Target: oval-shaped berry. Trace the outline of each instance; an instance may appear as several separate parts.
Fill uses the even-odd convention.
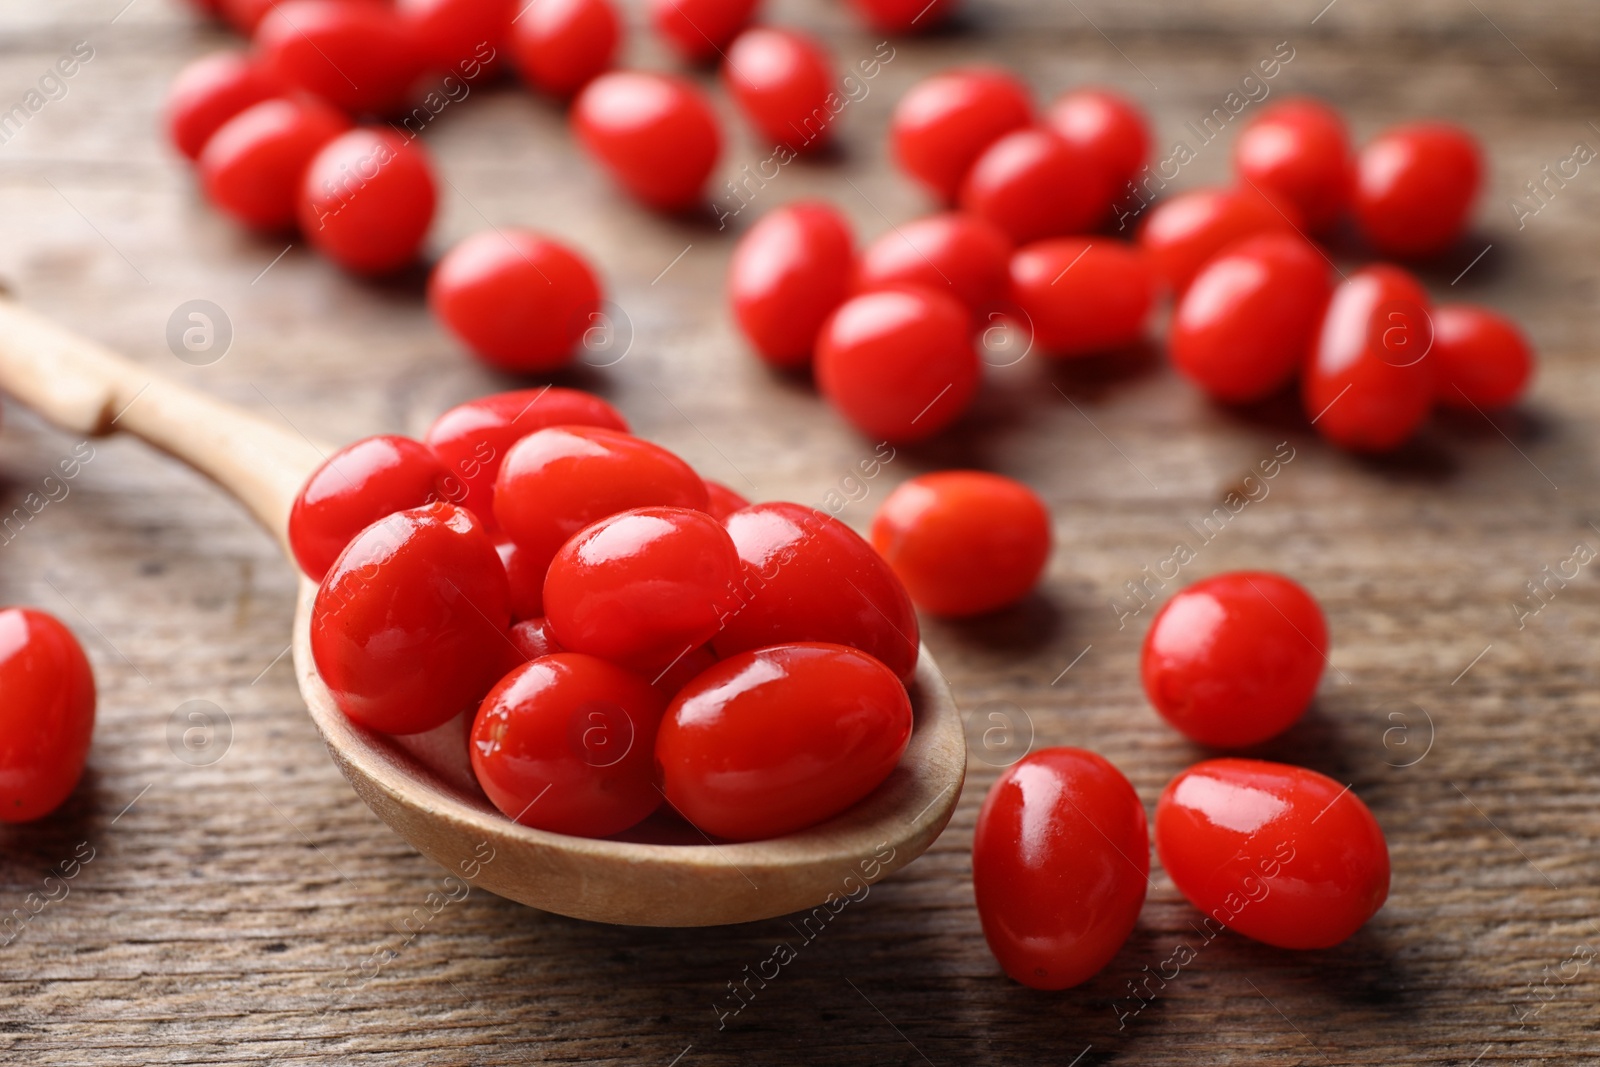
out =
[[[395,8],[416,42],[426,65],[451,77],[474,82],[492,77],[500,67],[500,58],[512,20],[525,10],[516,0],[396,0]],[[539,0],[535,7],[544,5],[550,0]]]
[[[721,55],[744,27],[749,23],[759,4],[759,0],[647,0],[647,13],[652,27],[667,45],[690,63],[708,62]]]
[[[1105,352],[1132,345],[1142,339],[1157,296],[1156,280],[1148,257],[1137,247],[1106,237],[1063,237],[1036,242],[1018,249],[1010,261],[1010,297],[1035,345],[1050,355],[1069,357]]]
[[[186,65],[173,80],[166,97],[165,116],[169,140],[186,157],[195,161],[212,134],[226,122],[244,109],[280,94],[283,87],[252,58],[241,52],[225,50],[203,56]]]
[[[1247,185],[1282,197],[1296,208],[1309,231],[1320,233],[1330,229],[1340,218],[1350,201],[1355,170],[1345,124],[1338,111],[1317,99],[1293,98],[1269,105],[1245,127],[1235,142],[1233,156],[1236,172]]]
[[[1418,258],[1438,254],[1453,245],[1465,232],[1482,180],[1482,164],[1477,139],[1460,127],[1442,122],[1421,122],[1399,126],[1384,133],[1362,149],[1358,156],[1354,204],[1355,217],[1362,235],[1381,254],[1406,258]]]
[[[724,526],[703,511],[671,507],[644,507],[609,516],[578,532],[554,555],[545,580],[544,607],[552,636],[562,647],[658,673],[714,637],[733,601],[742,564]]]
[[[1304,364],[1331,291],[1328,262],[1316,248],[1297,235],[1285,232],[1263,233],[1232,245],[1208,262],[1181,297],[1173,317],[1168,344],[1174,366],[1210,396],[1227,404],[1259,400],[1283,387]]]
[[[575,99],[570,118],[578,138],[588,152],[603,164],[618,184],[646,205],[665,212],[688,208],[701,198],[703,187],[721,151],[721,135],[715,114],[703,93],[688,81],[662,74],[626,71],[603,74],[591,81]]]
[[[1121,191],[1146,163],[1150,139],[1147,118],[1137,104],[1110,89],[1087,87],[1068,92],[1053,103],[1044,117],[1047,126],[1108,176],[1113,191]]]
[[[540,657],[511,671],[489,692],[476,714],[471,731],[470,754],[474,774],[491,801],[503,814],[525,826],[576,836],[605,837],[632,827],[660,806],[662,795],[652,780],[655,740],[666,698],[630,671],[590,655],[561,652]]]
[[[1145,249],[1159,278],[1179,296],[1205,263],[1228,246],[1257,233],[1275,231],[1295,232],[1297,224],[1286,207],[1253,190],[1212,188],[1181,193],[1154,206],[1138,236],[1138,243]]]
[[[1026,128],[1003,135],[982,152],[969,168],[960,192],[961,208],[990,222],[1019,244],[1059,235],[1089,232],[1105,217],[1111,205],[1114,189],[1112,177],[1091,156],[1047,129]]]
[[[1141,802],[1127,778],[1103,757],[1083,749],[1060,747],[1035,751],[1007,769],[989,790],[977,819],[972,848],[973,888],[986,942],[1008,976],[1035,989],[1056,990],[1081,984],[1103,969],[1127,941],[1145,899],[1149,868],[1147,825]]]
[[[725,524],[743,565],[743,573],[713,646],[718,655],[725,656],[770,645],[795,642],[825,642],[855,647],[882,661],[896,676],[909,679],[917,662],[919,647],[918,619],[903,585],[870,545],[846,525],[813,508],[789,502],[756,503],[728,517]]]
[[[1487,308],[1464,304],[1442,305],[1433,312],[1434,346],[1429,358],[1435,361],[1437,401],[1456,408],[1493,408],[1511,405],[1524,393],[1533,370],[1533,353],[1528,341],[1514,321]]]
[[[743,114],[769,144],[802,152],[817,151],[829,143],[831,126],[842,97],[834,91],[835,78],[830,57],[822,45],[797,31],[757,26],[740,34],[728,48],[722,70],[723,81]]]
[[[701,832],[732,840],[752,840],[789,834],[843,812],[873,791],[894,769],[911,737],[912,709],[904,686],[880,661],[854,649],[832,644],[805,643],[757,649],[730,656],[686,684],[670,704],[656,739],[656,760],[667,801]]]
[[[850,298],[827,320],[817,340],[815,371],[821,393],[862,433],[872,438],[896,442],[910,442],[928,438],[958,418],[968,407],[979,385],[980,361],[973,346],[971,314],[953,297],[930,289],[908,288],[873,292]]]
[[[892,115],[890,132],[891,150],[899,166],[944,202],[953,203],[973,162],[995,141],[1009,132],[1029,125],[1034,118],[1028,88],[1009,72],[990,67],[957,68],[935,75],[916,84],[899,100]]]
[[[1389,890],[1390,866],[1385,836],[1369,809],[1347,786],[1305,768],[1257,760],[1217,759],[1196,764],[1176,777],[1163,791],[1155,812],[1155,842],[1160,861],[1180,892],[1212,921],[1257,941],[1287,949],[1327,949],[1347,939],[1382,907]]]
[[[493,544],[471,513],[445,502],[388,515],[359,533],[324,576],[311,609],[311,649],[317,672],[342,711],[359,725],[386,733],[411,735],[438,727],[481,699],[501,673],[507,658],[505,632],[510,622],[506,574]]]
[[[1403,269],[1380,264],[1356,272],[1335,289],[1321,321],[1310,359],[1302,373],[1303,396],[1306,413],[1321,436],[1347,449],[1372,452],[1391,450],[1410,438],[1428,415],[1435,392],[1433,361],[1428,358],[1434,340],[1429,298],[1418,281]]]
[[[891,229],[864,250],[856,267],[856,291],[861,292],[912,285],[946,292],[961,302],[976,316],[992,309],[1006,296],[1011,242],[1004,232],[982,219],[965,213],[950,212],[924,217]]]
[[[1190,585],[1171,598],[1156,615],[1142,645],[1141,673],[1145,694],[1162,717],[1190,739],[1208,746],[1227,748],[1252,745],[1274,737],[1298,721],[1314,697],[1327,657],[1328,635],[1323,613],[1314,598],[1301,586],[1283,575],[1260,571],[1240,571],[1217,575]]]
[[[341,552],[363,529],[392,513],[415,508],[446,497],[446,470],[436,455],[422,443],[395,434],[363,438],[335,452],[314,471],[296,497],[288,519],[288,537],[298,565],[311,578],[319,582]]]
[[[419,40],[393,7],[385,3],[350,0],[279,0],[257,25],[252,40],[265,68],[281,81],[315,95],[349,114],[392,114],[402,106],[427,65]]]
[[[818,334],[829,315],[848,297],[854,258],[849,224],[837,210],[824,202],[801,202],[782,207],[764,216],[738,243],[729,267],[728,294],[736,322],[759,355],[772,366],[789,369],[810,363]]]
[[[90,664],[74,635],[53,616],[31,608],[0,609],[0,715],[0,822],[19,823],[41,818],[58,808],[73,791],[84,769],[95,723],[96,687]]]
[[[389,128],[357,128],[335,138],[318,151],[305,172],[298,208],[300,229],[318,250],[346,269],[362,275],[392,272],[414,261],[431,225],[436,202],[436,191],[429,156],[418,140]]]
[[[511,26],[508,44],[511,61],[527,85],[562,98],[570,96],[611,67],[622,40],[622,24],[610,0],[541,0],[525,8]]]
[[[302,179],[314,155],[348,128],[349,122],[342,114],[315,100],[274,98],[252,105],[223,123],[208,139],[197,160],[201,183],[208,200],[222,211],[247,226],[264,231],[288,227],[295,221]]]

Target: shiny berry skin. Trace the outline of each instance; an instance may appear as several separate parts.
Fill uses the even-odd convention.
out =
[[[1134,102],[1108,89],[1087,87],[1072,91],[1059,98],[1050,106],[1043,119],[1045,125],[1078,151],[1080,158],[1091,159],[1110,181],[1113,193],[1120,193],[1145,164],[1148,155],[1150,136],[1147,117]]]
[[[972,343],[972,317],[954,297],[932,290],[914,288],[873,292],[851,298],[829,318],[817,340],[815,371],[820,391],[863,435],[893,442],[912,442],[932,436],[958,418],[968,407],[979,385],[980,362]]]
[[[904,686],[881,662],[857,650],[834,644],[793,643],[753,650],[726,658],[684,686],[670,703],[656,739],[656,761],[667,802],[706,835],[741,841],[775,837],[801,830],[843,812],[873,791],[894,769],[911,738],[912,708]]]
[[[414,261],[431,224],[437,198],[430,160],[421,143],[396,130],[385,128],[361,128],[349,131],[325,145],[312,160],[303,177],[298,210],[300,228],[316,248],[345,269],[360,274],[390,273]]]
[[[1331,291],[1328,262],[1318,250],[1296,234],[1274,231],[1247,238],[1212,258],[1191,283],[1177,305],[1167,341],[1173,365],[1211,397],[1226,404],[1259,400],[1286,385],[1305,361]]]
[[[905,589],[886,562],[853,529],[815,509],[786,501],[755,504],[727,518],[725,525],[745,568],[719,633],[712,643],[717,654],[724,657],[765,646],[793,642],[826,642],[858,648],[884,663],[896,676],[909,680],[918,659],[919,633],[916,615]]]
[[[1388,894],[1391,867],[1384,834],[1366,805],[1342,783],[1305,768],[1257,760],[1228,758],[1203,761],[1182,772],[1166,787],[1157,803],[1154,834],[1159,860],[1180,892],[1213,921],[1255,940],[1286,949],[1323,949],[1342,943],[1380,909]]]
[[[441,502],[389,515],[359,533],[324,576],[312,607],[311,648],[317,671],[341,710],[358,725],[385,733],[412,734],[433,729],[479,701],[501,674],[507,656],[505,632],[510,622],[506,575],[493,543],[470,512]]]
[[[1415,278],[1400,268],[1381,264],[1361,269],[1335,288],[1320,324],[1309,361],[1302,370],[1302,389],[1305,411],[1319,433],[1336,444],[1355,451],[1378,452],[1393,449],[1408,439],[1427,417],[1435,394],[1434,360],[1427,358],[1434,340],[1429,298]]]
[[[542,615],[515,622],[508,631],[508,637],[524,662],[533,660],[555,653],[564,651],[550,634],[547,621]]]
[[[835,82],[831,59],[823,46],[809,37],[790,30],[756,26],[740,34],[728,49],[722,71],[723,80],[736,104],[765,141],[804,153],[826,146],[834,113],[827,104]]]
[[[1158,290],[1149,258],[1138,247],[1104,237],[1061,237],[1025,245],[1014,254],[1010,262],[1011,300],[1022,316],[1024,329],[1032,329],[1033,344],[1049,355],[1068,357],[1100,353],[1126,347],[1142,339]]]
[[[279,0],[259,23],[252,39],[266,69],[284,83],[308,91],[349,114],[390,114],[401,108],[427,65],[420,45],[409,27],[389,4],[348,0]]]
[[[1048,561],[1052,539],[1049,513],[1034,491],[1016,480],[981,471],[942,471],[918,476],[897,487],[885,500],[871,524],[871,544],[889,564],[917,606],[933,614],[954,617],[984,614],[1015,602],[1034,589]]]
[[[473,722],[469,752],[473,770],[485,793],[502,813],[525,826],[574,836],[603,837],[618,833],[640,822],[660,805],[663,796],[652,780],[654,743],[666,699],[641,678],[620,667],[592,656],[562,651],[524,664],[505,676],[485,698]]]
[[[221,125],[207,141],[197,160],[200,179],[207,199],[219,209],[244,225],[261,230],[278,230],[295,222],[302,177],[318,150],[348,129],[349,121],[337,111],[315,100],[276,98],[250,106]]]
[[[817,336],[827,318],[849,295],[854,260],[853,241],[847,221],[833,206],[822,202],[798,202],[767,213],[738,243],[728,269],[728,295],[737,325],[764,361],[783,370],[807,365],[811,360]]]
[[[1459,127],[1441,122],[1420,122],[1392,128],[1364,147],[1358,155],[1353,209],[1361,234],[1380,254],[1405,258],[1425,257],[1442,252],[1455,243],[1465,231],[1482,181],[1482,163],[1477,139]]]
[[[499,228],[480,232],[459,242],[439,261],[428,283],[429,308],[468,349],[490,366],[514,372],[537,373],[553,371],[570,363],[575,347],[601,311],[602,291],[590,267],[577,253],[556,242],[521,228]]]
[[[692,63],[708,62],[719,57],[751,19],[758,5],[758,0],[648,0],[647,11],[653,30],[683,59]]]
[[[515,620],[522,621],[543,617],[543,587],[548,568],[549,560],[540,554],[521,549],[513,542],[505,541],[497,544],[497,551],[505,568],[509,585],[511,616]]]
[[[1435,362],[1437,401],[1458,408],[1494,408],[1512,405],[1525,390],[1533,368],[1533,354],[1527,340],[1515,322],[1489,309],[1468,304],[1442,305],[1433,311],[1434,345],[1429,358]]]
[[[536,431],[554,426],[579,425],[600,427],[626,433],[629,425],[609,403],[591,394],[558,386],[496,393],[469,401],[440,414],[423,438],[447,468],[446,498],[473,511],[489,531],[499,530],[493,507],[494,484],[507,454],[519,440]]]
[[[253,60],[242,52],[220,51],[196,59],[183,68],[171,83],[165,103],[165,120],[170,141],[187,159],[196,160],[209,137],[223,124],[244,109],[280,94],[282,87]]]
[[[718,631],[740,576],[741,563],[727,532],[719,522],[703,511],[669,507],[644,507],[606,517],[574,535],[554,556],[545,579],[544,605],[551,634],[563,647],[646,670],[660,670],[711,639]]]
[[[903,34],[931,30],[946,20],[957,5],[957,0],[850,0],[851,6],[874,30],[894,34]]]
[[[1047,129],[1028,128],[1007,133],[993,143],[972,163],[959,194],[962,209],[992,223],[1017,243],[1089,231],[1108,213],[1113,197],[1112,179],[1090,156]]]
[[[1278,231],[1294,232],[1299,222],[1292,217],[1292,209],[1252,190],[1209,188],[1179,194],[1152,207],[1137,240],[1147,252],[1159,278],[1177,294],[1181,294],[1204,264],[1226,247],[1256,233]]]
[[[717,663],[718,658],[709,646],[705,645],[689,650],[661,671],[655,672],[650,683],[669,700],[690,681]]]
[[[575,99],[570,117],[578,139],[624,189],[649,207],[664,211],[684,210],[699,201],[706,180],[720,155],[721,135],[715,113],[703,92],[685,80],[666,75],[634,71],[605,73],[591,81]]]
[[[725,485],[711,480],[705,480],[705,486],[708,496],[707,512],[720,522],[724,520],[734,512],[749,506],[750,502],[741,495]]]
[[[363,529],[394,512],[416,508],[445,497],[447,469],[426,445],[394,434],[363,438],[333,453],[311,474],[295,499],[288,521],[288,539],[301,570],[319,582],[341,552]]]
[[[1058,746],[1032,752],[1004,772],[988,792],[977,819],[972,846],[973,888],[985,939],[1008,976],[1035,989],[1054,990],[1079,985],[1097,974],[1114,958],[1131,933],[1145,898],[1149,871],[1149,846],[1144,809],[1130,782],[1116,767],[1093,751]]]
[[[551,560],[567,540],[592,523],[632,508],[659,506],[704,510],[708,502],[704,483],[687,464],[659,446],[615,430],[584,426],[562,426],[540,430],[519,440],[507,454],[496,478],[493,509],[502,531],[529,553],[530,565]]]
[[[1318,100],[1298,97],[1270,105],[1246,126],[1234,144],[1233,158],[1236,171],[1246,186],[1277,194],[1295,207],[1308,230],[1319,233],[1327,231],[1338,221],[1350,201],[1354,172],[1354,166],[1345,123],[1337,110]]]
[[[1005,233],[983,219],[964,213],[951,212],[933,215],[900,225],[881,236],[863,251],[856,268],[856,291],[861,292],[912,285],[943,291],[961,301],[976,317],[993,308],[1006,296],[1011,243]]]
[[[0,609],[0,690],[6,697],[0,704],[0,823],[19,823],[41,818],[58,808],[76,786],[84,769],[95,721],[96,688],[89,662],[74,635],[54,617],[30,608]]]
[[[533,88],[565,99],[611,67],[622,40],[622,25],[611,0],[537,0],[511,24],[508,41],[510,59],[525,82]]]
[[[1034,121],[1029,91],[1013,74],[994,68],[976,67],[952,70],[932,76],[912,87],[898,102],[892,116],[890,134],[892,152],[899,166],[943,201],[953,204],[973,163],[997,139]]]
[[[1327,659],[1328,635],[1323,613],[1314,598],[1298,583],[1272,572],[1242,571],[1221,574],[1192,584],[1173,596],[1155,616],[1142,647],[1141,674],[1146,695],[1160,715],[1192,741],[1218,748],[1246,747],[1276,736],[1297,722],[1313,699]]]
[[[514,0],[397,0],[395,8],[417,43],[427,66],[448,76],[473,81],[489,78],[498,70],[508,28],[522,6]]]

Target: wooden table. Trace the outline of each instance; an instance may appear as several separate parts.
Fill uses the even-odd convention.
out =
[[[1137,655],[1149,608],[1120,628],[1113,604],[1260,460],[1287,447],[1293,462],[1186,567],[1178,582],[1245,565],[1282,568],[1310,586],[1330,615],[1332,663],[1313,713],[1261,754],[1311,766],[1351,784],[1387,829],[1395,872],[1389,905],[1357,936],[1330,952],[1283,953],[1228,935],[1208,944],[1142,1008],[1127,988],[1198,937],[1191,910],[1160,871],[1134,937],[1101,977],[1066,994],[1036,994],[1004,978],[985,948],[972,904],[968,850],[975,811],[1008,751],[976,753],[960,810],[933,850],[805,943],[787,921],[688,931],[607,928],[538,913],[477,891],[429,914],[445,874],[390,834],[349,792],[302,712],[285,655],[294,582],[267,539],[205,482],[132,442],[101,440],[66,490],[0,545],[0,601],[36,604],[61,616],[86,642],[101,688],[99,726],[84,784],[55,817],[0,831],[0,915],[39,893],[56,897],[0,947],[0,1039],[7,1064],[210,1062],[773,1064],[810,1063],[1523,1063],[1596,1058],[1600,931],[1600,695],[1596,694],[1597,587],[1592,564],[1517,623],[1525,587],[1599,539],[1600,378],[1593,347],[1600,171],[1588,166],[1520,229],[1506,201],[1579,142],[1600,146],[1594,11],[1579,0],[1471,0],[1242,2],[975,0],[959,31],[894,43],[894,57],[844,114],[837,158],[785,167],[734,224],[802,195],[835,199],[869,238],[927,207],[886,162],[881,133],[898,94],[933,69],[979,59],[1012,64],[1044,95],[1090,80],[1127,89],[1151,110],[1163,147],[1210,110],[1281,41],[1295,50],[1270,92],[1316,92],[1347,108],[1358,136],[1424,113],[1466,122],[1491,150],[1479,232],[1427,277],[1438,298],[1479,300],[1516,314],[1542,351],[1532,399],[1509,416],[1442,418],[1399,456],[1368,462],[1330,451],[1288,410],[1243,417],[1213,409],[1157,361],[1121,370],[1022,362],[995,370],[971,417],[936,443],[901,451],[844,516],[860,528],[894,483],[939,466],[981,466],[1026,479],[1052,504],[1060,543],[1040,596],[992,620],[928,624],[926,638],[970,714],[1009,714],[1038,745],[1086,744],[1117,762],[1151,805],[1168,777],[1202,754],[1156,720],[1137,687]],[[378,285],[352,281],[296,244],[247,237],[207,208],[156,131],[163,87],[183,62],[228,40],[166,1],[59,0],[0,11],[0,105],[10,106],[80,39],[94,56],[0,148],[0,272],[32,306],[146,363],[323,439],[420,430],[446,405],[509,384],[464,357],[424,312],[421,270]],[[719,296],[732,233],[649,215],[617,197],[572,148],[557,107],[511,88],[484,89],[440,114],[426,133],[447,181],[433,249],[490,224],[529,224],[580,243],[601,268],[632,345],[615,365],[567,376],[617,402],[640,430],[750,496],[818,502],[871,450],[802,386],[772,378],[743,353]],[[9,405],[0,434],[1,511],[16,508],[79,443]],[[196,368],[174,358],[165,336],[174,309],[197,298],[224,308],[234,335],[224,359]],[[776,0],[772,16],[826,36],[843,66],[877,45],[833,0]],[[782,940],[799,956],[734,1016],[728,992]],[[1231,131],[1183,170],[1185,187],[1224,179]],[[736,133],[722,177],[766,154]],[[630,60],[660,67],[657,47],[636,34]]]

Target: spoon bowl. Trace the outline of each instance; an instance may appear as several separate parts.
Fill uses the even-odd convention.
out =
[[[966,769],[963,725],[947,685],[924,647],[910,689],[915,724],[907,750],[892,774],[861,802],[826,822],[776,839],[735,843],[717,842],[688,826],[659,816],[616,838],[588,840],[517,825],[494,808],[476,785],[467,756],[468,713],[427,734],[395,738],[358,727],[340,711],[316,670],[310,650],[310,620],[317,584],[301,576],[291,645],[300,692],[331,756],[361,800],[416,850],[481,888],[540,909],[586,920],[644,926],[698,926],[748,922],[810,908],[853,893],[910,863],[940,835],[958,801]],[[90,436],[127,431],[206,474],[241,501],[287,552],[287,519],[295,494],[326,452],[297,433],[162,378],[0,297],[0,387],[65,429]]]

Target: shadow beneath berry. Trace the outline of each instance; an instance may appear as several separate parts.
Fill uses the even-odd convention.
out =
[[[992,652],[1003,652],[1010,658],[1020,658],[1049,646],[1061,635],[1066,619],[1065,613],[1046,593],[1036,589],[1014,604],[982,615],[958,618],[923,617],[924,630],[948,635],[960,643]]]
[[[1164,366],[1163,349],[1153,341],[1145,340],[1134,345],[1102,354],[1067,358],[1041,357],[1039,361],[1044,368],[1041,375],[1046,385],[1071,403],[1099,404],[1105,401],[1117,388],[1148,378],[1159,372]]]

